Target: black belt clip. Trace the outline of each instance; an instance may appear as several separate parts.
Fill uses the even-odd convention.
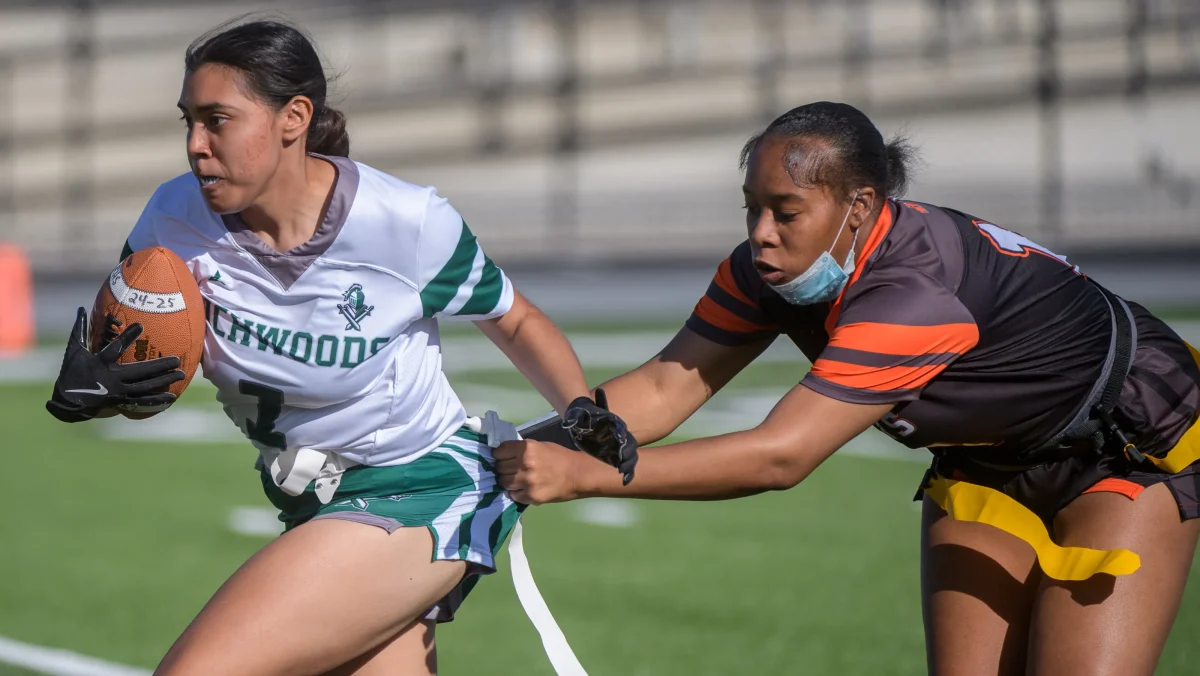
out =
[[[1116,422],[1111,413],[1100,412],[1099,418],[1112,438],[1117,440],[1122,446],[1123,455],[1129,460],[1134,463],[1141,464],[1146,462],[1146,458],[1122,431]]]
[[[913,501],[917,502],[922,500],[925,492],[931,485],[933,480],[940,475],[939,469],[942,459],[941,453],[935,452],[933,460],[930,467],[926,471],[921,482],[919,487],[914,496]]]

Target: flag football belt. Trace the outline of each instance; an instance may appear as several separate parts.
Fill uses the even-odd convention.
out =
[[[1111,331],[1110,344],[1101,371],[1088,395],[1071,420],[1053,437],[1039,446],[1016,452],[975,447],[961,452],[970,461],[987,468],[1002,471],[1020,471],[1087,452],[1100,452],[1118,447],[1133,461],[1143,463],[1146,459],[1115,422],[1112,415],[1117,403],[1137,346],[1137,336],[1132,314],[1125,302],[1100,285],[1092,283],[1102,293],[1109,308]]]
[[[305,448],[285,450],[270,449],[261,451],[255,468],[268,468],[270,476],[277,487],[289,495],[296,496],[302,495],[309,484],[315,481],[314,491],[321,504],[329,504],[341,481],[341,475],[347,470],[360,464],[341,455],[334,451]]]
[[[955,480],[938,474],[936,459],[920,490],[955,520],[982,523],[996,527],[1026,542],[1034,549],[1040,566],[1046,575],[1054,579],[1067,581],[1087,579],[1099,573],[1116,576],[1134,573],[1140,566],[1140,556],[1126,549],[1098,549],[1060,546],[1053,541],[1044,523],[1034,512],[1003,492],[967,481]],[[1101,448],[1114,448],[1114,439],[1121,444],[1120,451],[1133,462],[1147,462],[1170,474],[1178,473],[1200,459],[1200,422],[1194,423],[1169,452],[1161,457],[1142,455],[1112,421],[1111,413],[1128,369],[1128,362],[1136,345],[1136,336],[1121,342],[1118,334],[1112,366],[1102,380],[1105,384],[1099,401],[1092,406],[1087,426],[1075,420],[1058,438],[1060,442],[1068,438],[1066,433],[1087,434]],[[1114,315],[1128,314],[1127,306],[1106,291],[1106,298],[1115,299]],[[1200,352],[1189,344],[1188,348],[1194,361],[1200,366]],[[1053,461],[1038,457],[1041,462]],[[1028,469],[1028,465],[1014,469]]]

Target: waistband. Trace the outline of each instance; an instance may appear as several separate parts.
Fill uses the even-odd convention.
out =
[[[1024,541],[1033,548],[1043,572],[1052,579],[1068,581],[1084,580],[1100,573],[1116,576],[1134,573],[1140,566],[1140,556],[1127,549],[1095,549],[1079,547],[1063,547],[1054,542],[1041,519],[1032,511],[1003,492],[980,485],[941,476],[931,470],[918,496],[925,493],[952,518],[959,521],[983,523],[1000,529]],[[1200,422],[1195,422],[1163,458],[1145,457],[1160,469],[1173,474],[1200,460]],[[1188,344],[1193,359],[1200,367],[1200,352]]]

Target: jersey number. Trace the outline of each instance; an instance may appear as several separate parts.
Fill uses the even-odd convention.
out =
[[[239,390],[241,394],[255,397],[258,401],[258,416],[256,421],[246,419],[246,431],[248,438],[267,446],[284,450],[287,446],[286,438],[283,433],[275,430],[275,423],[281,414],[284,401],[283,392],[274,388],[242,379],[239,383]]]
[[[876,423],[877,428],[892,438],[899,440],[907,437],[913,434],[916,430],[915,426],[909,421],[899,417],[894,412],[889,412]]]
[[[1032,251],[1054,259],[1074,269],[1078,275],[1080,271],[1077,266],[1072,266],[1067,260],[1065,256],[1059,255],[1019,234],[989,223],[981,221],[973,221],[976,227],[1001,253],[1012,256],[1023,257],[1028,257]]]

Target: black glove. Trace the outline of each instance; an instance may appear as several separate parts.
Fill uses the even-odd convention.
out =
[[[597,389],[595,401],[587,397],[580,397],[571,402],[563,416],[563,427],[567,429],[576,448],[618,469],[623,474],[623,481],[626,486],[632,481],[637,460],[637,441],[629,432],[623,420],[607,409],[606,397],[602,389]]]
[[[173,404],[177,396],[159,390],[185,378],[185,374],[179,369],[180,361],[177,357],[166,357],[143,362],[120,364],[116,361],[143,333],[142,325],[134,323],[118,335],[114,330],[121,323],[109,316],[102,348],[94,355],[88,348],[87,311],[80,307],[66,350],[62,367],[51,398],[46,405],[49,412],[63,422],[78,422],[91,419],[106,409],[125,405],[148,406],[163,406]]]

